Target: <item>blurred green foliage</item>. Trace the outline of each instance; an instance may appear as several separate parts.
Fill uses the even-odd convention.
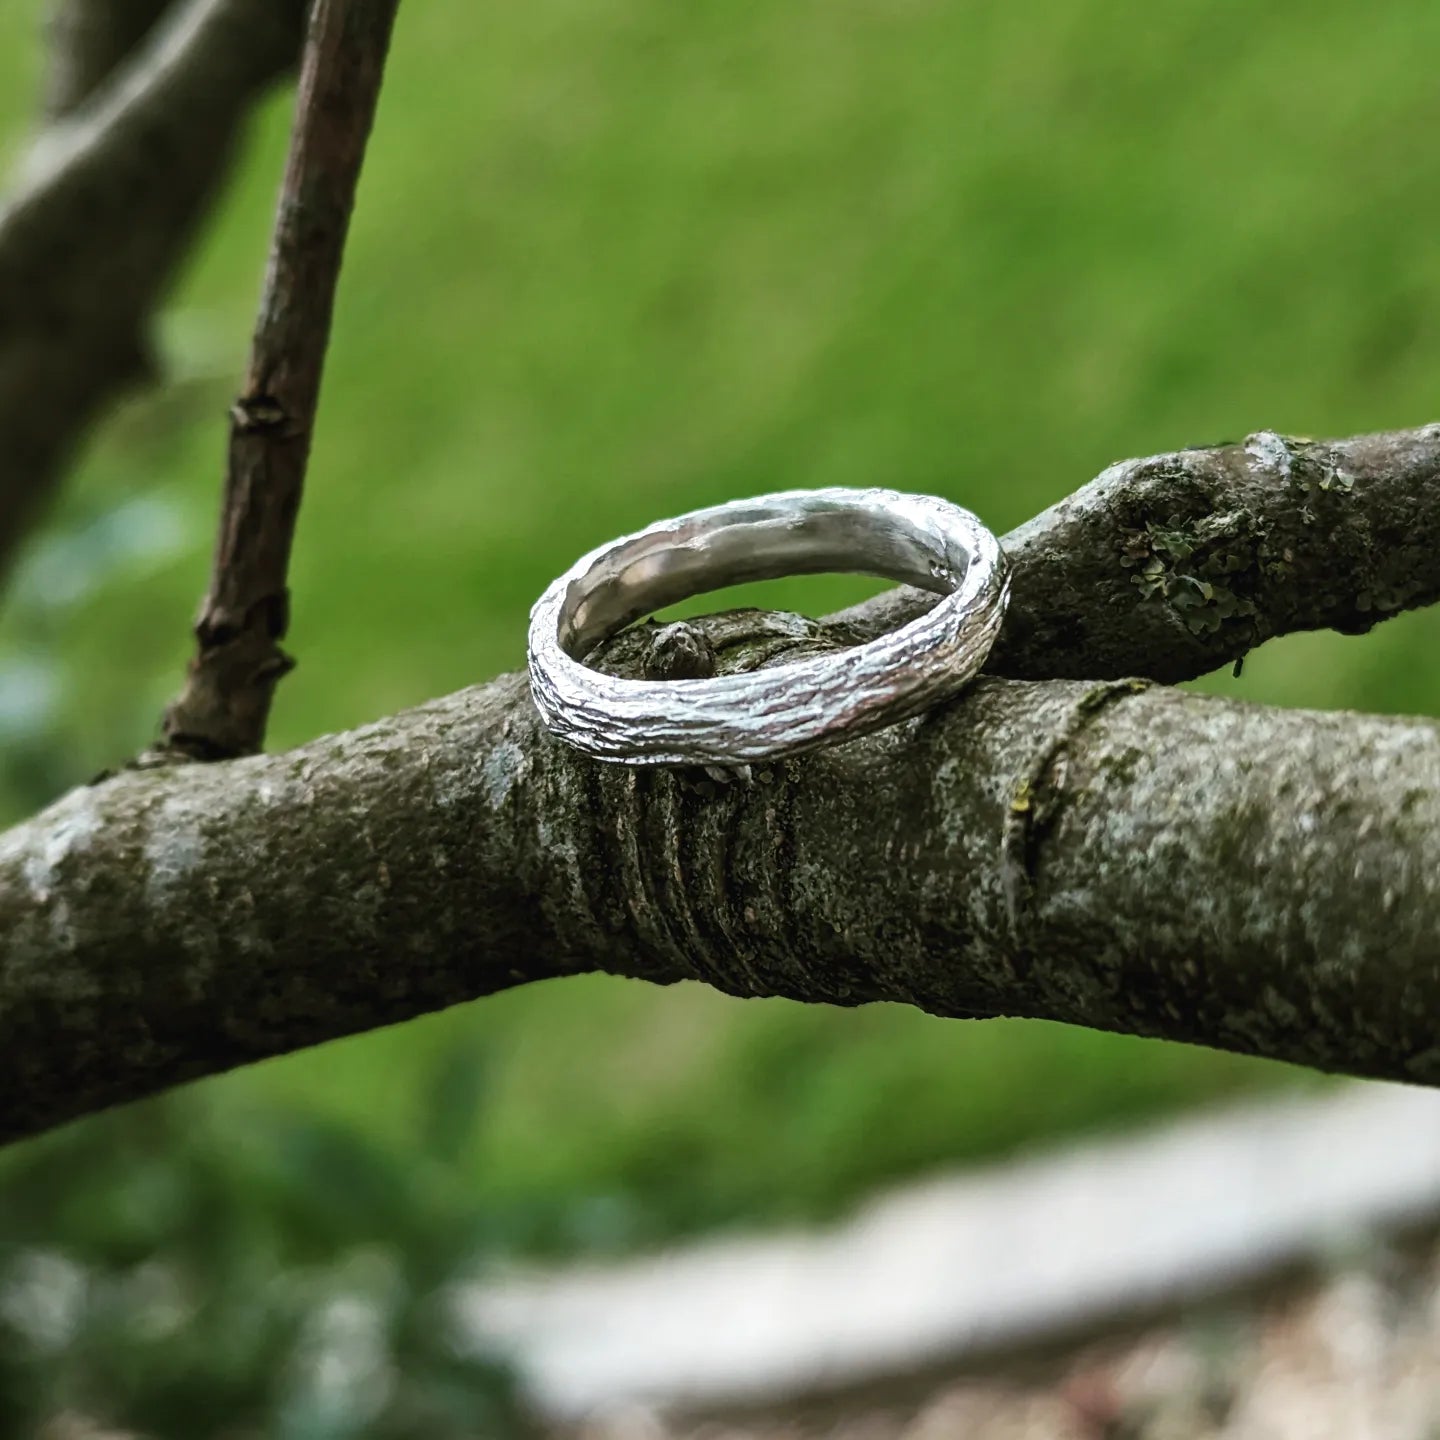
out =
[[[457,1319],[457,1291],[499,1236],[452,1162],[476,1114],[478,1063],[473,1046],[442,1050],[421,1088],[427,1127],[405,1158],[354,1129],[298,1112],[213,1107],[197,1092],[171,1096],[69,1128],[0,1156],[0,1435],[61,1436],[66,1419],[160,1440],[454,1440],[530,1433],[507,1372],[478,1353]]]
[[[272,740],[279,747],[450,691],[521,662],[526,608],[550,578],[591,545],[668,513],[777,486],[880,483],[953,495],[1003,530],[1055,501],[1114,458],[1244,435],[1257,427],[1335,435],[1435,420],[1440,368],[1440,93],[1433,76],[1440,11],[1430,0],[1120,3],[1116,0],[766,0],[543,0],[523,6],[404,6],[346,264],[293,577],[296,672],[281,687]],[[843,1013],[587,978],[546,985],[208,1083],[215,1115],[262,1102],[359,1127],[399,1155],[414,1143],[418,1087],[435,1046],[481,1046],[494,1065],[491,1104],[457,1160],[475,1202],[520,1218],[506,1235],[525,1246],[619,1245],[704,1223],[830,1212],[881,1181],[1294,1076],[1230,1057],[1018,1022],[959,1024],[886,1008]],[[172,384],[126,407],[98,436],[8,597],[0,621],[0,807],[11,815],[143,745],[180,673],[205,575],[219,479],[225,405],[243,363],[289,116],[284,96],[259,117],[245,167],[163,322]],[[1262,701],[1440,713],[1440,613],[1406,616],[1361,639],[1296,636],[1253,655],[1242,679],[1206,683]],[[0,125],[20,137],[35,83],[34,0],[0,12]],[[857,596],[863,584],[827,577],[765,587],[765,601],[819,611]]]

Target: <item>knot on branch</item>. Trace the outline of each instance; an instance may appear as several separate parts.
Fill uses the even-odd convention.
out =
[[[586,660],[598,670],[625,678],[658,681],[697,679],[750,671],[848,647],[860,640],[849,626],[831,621],[817,621],[797,614],[748,608],[720,612],[691,620],[665,623],[652,620],[631,628],[598,645]],[[731,784],[749,785],[757,779],[768,784],[773,778],[773,767],[675,766],[672,771],[682,786],[702,796],[714,797]]]
[[[190,759],[209,762],[258,753],[263,743],[265,724],[276,684],[295,667],[295,661],[278,643],[288,627],[289,592],[283,591],[261,598],[240,615],[219,604],[208,605],[194,628],[200,647],[189,665],[183,691],[167,709],[162,724],[162,748]]]
[[[248,394],[239,397],[231,406],[230,417],[235,431],[242,434],[270,434],[283,433],[289,428],[290,418],[284,405],[274,396],[262,393]]]
[[[792,613],[747,608],[734,609],[679,622],[663,623],[651,620],[632,627],[601,643],[586,658],[586,663],[603,672],[629,679],[676,680],[746,672],[847,648],[864,638],[851,626],[834,620],[817,620]]]
[[[718,658],[714,647],[702,629],[683,621],[670,624],[659,624],[647,627],[645,639],[647,648],[639,661],[647,679],[658,681],[711,678],[717,673]]]

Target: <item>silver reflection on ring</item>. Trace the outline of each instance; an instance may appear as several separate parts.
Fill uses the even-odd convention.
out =
[[[997,540],[972,513],[941,499],[881,489],[829,489],[786,491],[691,512],[595,549],[547,588],[531,611],[527,662],[534,701],[550,731],[595,758],[635,765],[742,765],[838,743],[912,717],[960,691],[979,671],[999,631],[1008,594],[1009,569]],[[825,571],[874,574],[942,594],[939,604],[893,632],[845,650],[759,670],[700,679],[637,681],[608,676],[580,662],[598,643],[655,610],[700,593],[738,583]]]

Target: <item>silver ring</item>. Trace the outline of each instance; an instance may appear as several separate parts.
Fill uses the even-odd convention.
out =
[[[999,631],[1008,594],[1009,570],[998,541],[972,513],[941,499],[884,489],[788,491],[698,510],[609,543],[589,553],[546,589],[531,611],[527,662],[533,698],[549,730],[590,756],[635,765],[741,765],[838,743],[908,718],[957,693],[980,669]],[[946,598],[917,619],[866,644],[789,664],[706,679],[635,681],[609,676],[580,663],[595,645],[651,612],[708,590],[749,581],[825,571],[874,574],[940,593]]]

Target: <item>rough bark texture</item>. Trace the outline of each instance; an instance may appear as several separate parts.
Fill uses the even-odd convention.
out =
[[[7,569],[17,544],[43,509],[91,420],[119,393],[154,374],[147,327],[226,173],[243,123],[255,101],[297,56],[304,9],[303,0],[185,0],[156,21],[161,5],[140,0],[73,0],[60,11],[48,105],[56,119],[39,136],[0,215],[0,434],[5,458],[0,478],[0,573]],[[121,59],[120,46],[139,35],[144,39]]]
[[[1362,633],[1393,614],[1440,599],[1440,424],[1331,442],[1259,433],[1240,443],[1122,462],[1004,539],[1014,573],[1008,623],[987,668],[993,673],[1020,678],[1106,678],[1140,674],[1171,683],[1213,671],[1277,635],[1310,628]],[[892,628],[935,603],[935,596],[905,587],[845,613],[862,637]]]
[[[512,676],[289,754],[126,775],[74,793],[0,841],[0,1053],[6,1057],[0,1132],[12,1137],[191,1078],[547,976],[597,969],[663,982],[694,978],[729,992],[844,1004],[896,999],[944,1015],[1023,1014],[1208,1044],[1358,1073],[1440,1083],[1440,724],[1263,709],[1130,682],[982,682],[958,703],[865,740],[756,772],[748,785],[589,763],[543,732],[521,677]],[[723,664],[751,664],[795,643],[795,624],[752,614],[714,624]],[[835,643],[822,625],[807,643]]]
[[[309,453],[344,244],[366,144],[375,112],[398,0],[316,0],[302,65],[295,124],[245,388],[232,408],[227,475],[210,587],[194,630],[199,644],[183,690],[164,716],[165,747],[202,761],[231,758],[260,750],[275,685],[294,663],[279,646],[289,624],[287,569]]]

